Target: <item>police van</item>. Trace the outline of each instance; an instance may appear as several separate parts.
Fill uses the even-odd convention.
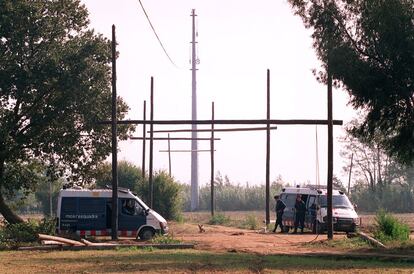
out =
[[[96,189],[92,190],[71,188],[60,190],[58,197],[57,214],[57,230],[59,234],[64,232],[75,233],[81,236],[107,236],[111,235],[112,213],[112,190],[108,189]],[[153,237],[156,233],[167,234],[169,229],[166,220],[156,212],[148,207],[144,202],[127,189],[118,188],[118,236],[125,236],[134,237],[147,240]]]
[[[294,227],[295,215],[295,204],[297,196],[300,195],[306,206],[305,227],[312,230],[313,233],[323,233],[327,228],[327,189],[323,189],[319,187],[290,187],[282,189],[279,197],[286,205],[283,216],[282,221],[284,228],[284,232],[287,232]],[[341,191],[333,190],[332,203],[333,213],[333,227],[335,231],[350,232],[354,232],[359,224],[359,218],[352,204],[346,195]]]

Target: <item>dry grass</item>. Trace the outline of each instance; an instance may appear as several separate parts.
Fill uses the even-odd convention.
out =
[[[174,251],[121,249],[108,251],[81,251],[43,252],[29,252],[25,251],[15,252],[0,252],[0,268],[2,273],[129,273],[143,272],[156,273],[202,273],[221,272],[244,273],[270,272],[275,273],[295,273],[299,272],[312,273],[366,273],[411,273],[414,268],[414,263],[402,262],[390,262],[370,260],[308,257],[289,256],[261,255],[242,253],[222,253],[191,250]]]

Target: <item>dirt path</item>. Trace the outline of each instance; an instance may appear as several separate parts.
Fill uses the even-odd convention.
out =
[[[306,243],[314,241],[322,241],[326,240],[326,235],[319,235],[319,237],[313,234],[302,234],[262,233],[255,231],[222,226],[204,225],[206,232],[200,233],[196,224],[171,224],[171,229],[173,236],[185,242],[193,242],[197,243],[196,249],[216,251],[251,252],[262,254],[302,254],[315,252],[315,248],[306,246]],[[346,236],[345,234],[337,234],[333,238],[342,238]],[[329,250],[318,250],[318,252],[333,252],[330,248]]]

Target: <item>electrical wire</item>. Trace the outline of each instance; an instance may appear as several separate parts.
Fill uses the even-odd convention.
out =
[[[144,13],[151,28],[157,39],[165,54],[173,66],[174,65],[177,69],[178,67],[169,55],[164,46],[155,29],[141,1],[142,0],[138,0],[142,9],[142,10]]]

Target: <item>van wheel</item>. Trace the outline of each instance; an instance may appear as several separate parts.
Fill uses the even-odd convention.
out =
[[[283,228],[282,232],[284,233],[288,233],[290,229],[290,227],[288,226],[283,226]]]
[[[153,237],[155,233],[153,229],[149,228],[144,228],[144,229],[140,231],[139,236],[141,240],[149,240]]]

